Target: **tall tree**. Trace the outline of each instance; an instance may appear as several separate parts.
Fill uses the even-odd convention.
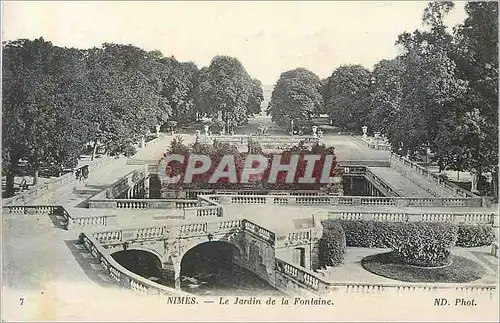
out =
[[[171,111],[165,98],[160,94],[163,87],[162,79],[163,65],[155,59],[156,53],[148,53],[136,47],[129,45],[104,44],[102,48],[89,49],[87,62],[90,74],[92,98],[90,113],[92,131],[89,139],[94,141],[94,146],[101,142],[109,155],[117,155],[123,153],[130,153],[132,145],[138,142],[145,133],[157,124],[164,122],[170,117]]]
[[[321,83],[319,77],[309,70],[302,68],[299,68],[282,73],[274,88],[269,105],[268,110],[272,117],[273,121],[282,126],[290,127],[292,121],[301,120],[310,120],[315,113],[322,106],[323,102],[321,94]]]
[[[239,60],[233,57],[225,56],[217,56],[213,58],[209,67],[200,71],[197,90],[197,97],[198,111],[214,119],[220,119],[224,123],[226,132],[230,132],[233,126],[245,123],[247,119],[248,105],[252,87],[252,81],[250,77]]]
[[[7,197],[13,193],[13,181],[17,165],[20,158],[26,159],[34,177],[35,185],[37,181],[39,170],[46,167],[55,167],[60,170],[63,166],[74,166],[83,147],[86,130],[82,111],[85,107],[86,87],[85,67],[82,52],[78,50],[56,47],[42,38],[31,41],[24,39],[3,44],[4,59],[3,64],[4,77],[2,81],[3,89],[3,107],[2,111],[3,137],[3,169],[7,178]]]
[[[373,84],[371,96],[370,112],[368,118],[369,125],[373,130],[377,130],[387,135],[390,131],[395,136],[402,138],[405,134],[394,134],[400,128],[394,127],[396,119],[401,112],[402,88],[401,78],[404,72],[404,67],[399,57],[391,60],[382,60],[375,65],[372,74]]]
[[[248,115],[260,114],[261,113],[261,109],[262,101],[264,100],[263,93],[262,85],[260,81],[256,79],[253,79],[252,82],[251,86],[251,90],[248,101],[248,106],[247,111]]]
[[[367,123],[367,117],[369,113],[371,84],[371,75],[369,70],[359,65],[346,65],[338,68],[331,75],[326,86],[325,93],[328,99],[326,103],[326,109],[333,123],[344,129],[352,131],[359,131],[363,125]]]
[[[177,61],[175,58],[163,58],[159,61],[165,66],[164,76],[162,81],[163,83],[162,95],[165,99],[172,114],[171,119],[178,122],[180,124],[188,124],[191,122],[195,121],[197,116],[195,107],[194,90],[198,69],[194,63],[190,62],[185,63]]]

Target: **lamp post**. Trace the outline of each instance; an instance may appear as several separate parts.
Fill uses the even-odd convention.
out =
[[[291,123],[291,134],[293,137],[294,133],[294,129],[293,131],[294,125],[294,121],[292,118]]]

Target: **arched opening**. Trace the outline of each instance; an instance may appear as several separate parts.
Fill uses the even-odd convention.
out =
[[[111,255],[115,261],[116,261],[121,265],[132,272],[143,277],[155,281],[160,280],[162,268],[160,259],[154,254],[144,250],[140,250],[130,249],[116,252]]]
[[[237,263],[240,258],[240,251],[236,246],[231,243],[223,241],[213,241],[200,244],[185,253],[181,261],[181,271],[180,276],[181,282],[181,289],[191,293],[203,295],[227,295],[232,294],[247,295],[252,292],[275,291],[269,284],[247,269],[240,267]]]

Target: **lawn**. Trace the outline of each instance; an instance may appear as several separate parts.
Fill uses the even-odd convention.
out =
[[[401,281],[408,282],[435,283],[467,283],[481,278],[485,273],[481,265],[469,259],[462,257],[453,255],[451,264],[445,267],[431,268],[416,267],[394,262],[394,257],[391,257],[391,252],[387,252],[368,256],[362,259],[361,264],[364,269],[374,274],[388,278]]]

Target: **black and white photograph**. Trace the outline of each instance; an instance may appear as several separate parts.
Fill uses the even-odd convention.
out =
[[[498,1],[2,1],[1,93],[2,97],[1,319],[6,322],[51,321],[287,321],[499,321],[499,257]]]

